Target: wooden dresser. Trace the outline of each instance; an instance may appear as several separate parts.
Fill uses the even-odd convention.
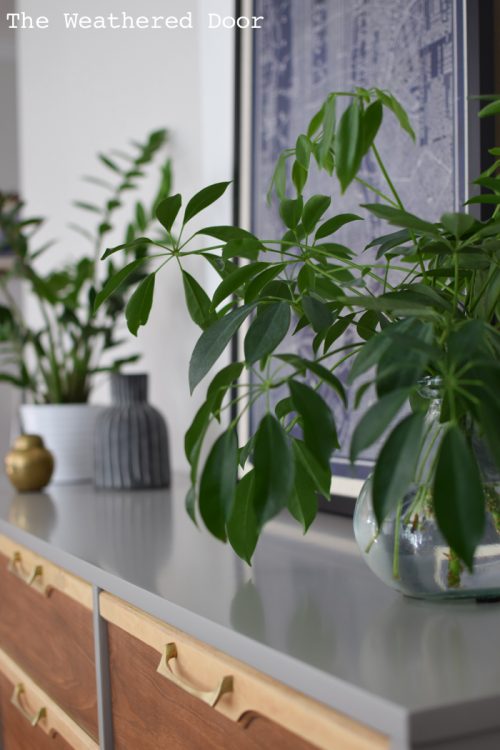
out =
[[[153,618],[106,592],[99,592],[100,628],[107,636],[101,648],[108,653],[107,663],[96,672],[92,586],[4,536],[0,536],[0,717],[4,750],[62,748],[93,750],[99,746],[97,692],[112,713],[107,717],[109,740],[117,750],[173,748],[191,750],[311,750],[337,747],[349,750],[382,750],[388,747],[388,738],[286,687],[169,625]],[[104,697],[105,686],[97,684],[105,671],[109,693]]]
[[[393,750],[499,750],[500,658],[489,648],[500,624],[500,610],[497,606],[460,605],[450,608],[405,600],[379,584],[361,562],[347,519],[321,519],[307,540],[298,539],[286,519],[273,523],[251,570],[239,563],[228,549],[195,528],[185,516],[180,500],[184,493],[184,480],[177,478],[173,493],[96,493],[91,487],[55,488],[45,495],[17,495],[4,487],[0,499],[0,750],[97,750]]]

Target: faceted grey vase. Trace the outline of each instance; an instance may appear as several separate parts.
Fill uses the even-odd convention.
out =
[[[147,489],[169,487],[170,481],[169,445],[166,424],[161,414],[147,402],[148,378],[147,374],[112,374],[111,379],[111,389],[113,405],[102,412],[97,421],[95,436],[95,484],[97,488],[110,489]]]

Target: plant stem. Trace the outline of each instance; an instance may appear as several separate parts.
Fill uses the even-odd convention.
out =
[[[396,580],[400,578],[400,530],[403,501],[402,500],[398,503],[395,520],[394,541],[393,564],[393,576]]]

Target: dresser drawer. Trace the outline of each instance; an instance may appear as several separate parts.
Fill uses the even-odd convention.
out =
[[[100,603],[101,614],[108,623],[113,721],[116,750],[157,750],[164,748],[175,750],[310,750],[314,748],[348,750],[380,750],[389,748],[388,738],[292,690],[245,665],[173,628],[142,613],[108,594],[101,594]]]
[[[4,652],[0,650],[0,745],[3,750],[98,750],[97,744],[40,689],[35,685],[27,674]]]
[[[9,654],[53,700],[92,736],[97,737],[97,709],[91,586],[0,535],[0,648]]]

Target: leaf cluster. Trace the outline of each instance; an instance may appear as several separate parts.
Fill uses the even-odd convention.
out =
[[[285,508],[307,529],[316,515],[318,496],[330,497],[331,458],[339,443],[332,403],[346,409],[358,406],[369,388],[375,400],[359,421],[350,446],[352,461],[374,444],[381,444],[373,476],[373,503],[378,524],[399,507],[414,483],[424,484],[430,495],[438,524],[453,553],[470,567],[486,521],[483,482],[474,447],[477,436],[486,442],[495,465],[500,468],[500,235],[498,161],[476,183],[490,192],[470,202],[487,200],[496,206],[490,218],[481,222],[467,213],[447,213],[434,223],[407,212],[376,147],[376,135],[388,110],[411,139],[415,137],[403,106],[389,93],[375,88],[330,94],[305,131],[278,159],[270,193],[275,193],[284,228],[281,238],[261,238],[237,226],[209,226],[182,239],[192,218],[220,198],[230,183],[210,185],[191,198],[182,214],[182,196],[170,196],[157,206],[156,216],[172,242],[161,245],[160,264],[137,286],[126,313],[131,332],[146,324],[153,300],[155,274],[174,257],[181,268],[187,309],[201,331],[189,365],[189,383],[192,392],[208,376],[237,331],[243,331],[243,357],[211,375],[203,403],[185,437],[185,451],[192,477],[186,507],[194,521],[198,514],[214,536],[231,543],[237,554],[249,563],[264,524]],[[331,174],[343,193],[356,180],[376,196],[377,202],[361,205],[358,213],[335,213],[330,195],[307,195],[307,184],[312,165]],[[337,240],[343,226],[372,214],[388,227],[360,254]],[[424,455],[429,437],[425,413],[428,403],[422,397],[422,382],[438,383],[442,393],[441,426],[431,459]],[[200,255],[219,273],[220,281],[211,297],[183,267],[185,256]],[[237,428],[244,414],[258,400],[265,405],[264,414],[251,438],[241,446]],[[385,190],[360,179],[359,172],[367,153],[379,167]],[[293,335],[306,328],[312,341],[308,356],[298,356],[293,350]],[[129,263],[99,293],[99,304],[135,270]],[[358,387],[351,402],[335,370],[350,363],[350,382]],[[211,424],[220,422],[220,434],[201,463],[202,448]],[[109,248],[105,258],[134,245]],[[156,253],[156,241],[143,239]],[[337,122],[339,103],[346,104]]]

